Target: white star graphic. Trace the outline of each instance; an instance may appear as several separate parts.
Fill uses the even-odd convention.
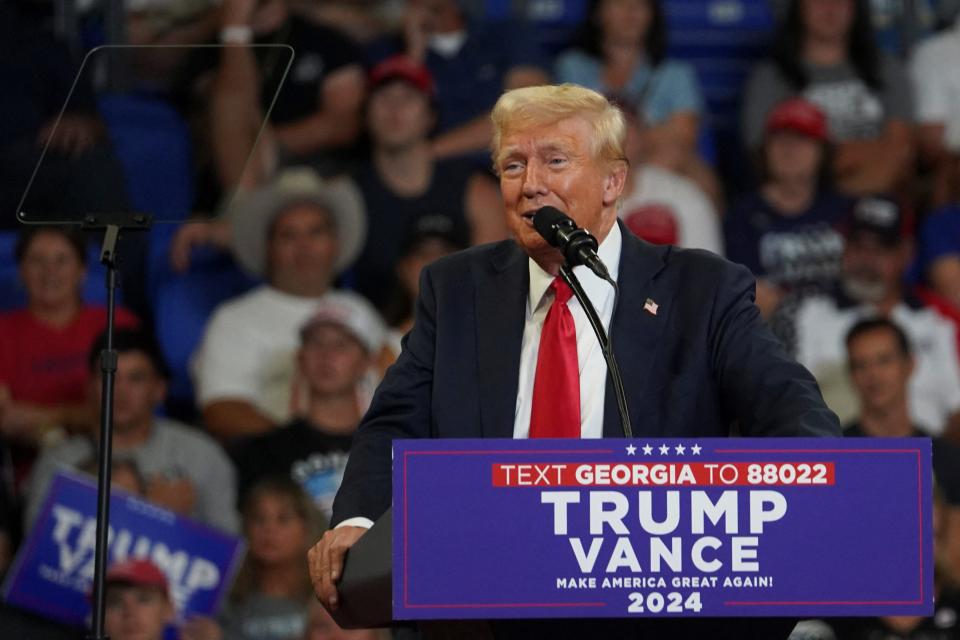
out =
[[[629,456],[635,455],[637,449],[638,448],[631,444],[626,447],[626,451],[627,455],[631,455]]]
[[[676,453],[679,455],[683,455],[685,452],[686,448],[682,444],[678,444],[675,448]]]
[[[691,447],[692,453],[694,455],[700,455],[700,454],[702,448],[698,445],[696,444]]]
[[[660,454],[663,455],[667,455],[669,452],[669,448],[668,446],[664,444],[659,447]]]
[[[642,448],[644,456],[651,455],[653,448],[649,444],[645,444]]]

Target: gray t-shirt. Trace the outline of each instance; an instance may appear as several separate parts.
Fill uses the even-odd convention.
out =
[[[191,516],[200,521],[229,532],[238,532],[239,519],[236,509],[236,474],[231,462],[219,445],[207,435],[193,428],[165,418],[156,418],[149,439],[136,449],[122,451],[114,449],[114,455],[132,458],[147,481],[156,476],[189,479],[196,492],[196,503]],[[97,454],[95,441],[86,436],[75,436],[44,452],[35,463],[29,485],[25,517],[27,528],[34,522],[53,476],[60,469],[75,470],[95,460]]]
[[[762,141],[767,114],[781,101],[799,94],[820,107],[827,117],[832,140],[839,142],[880,137],[887,121],[894,119],[909,121],[913,119],[910,86],[904,69],[898,61],[890,56],[882,55],[880,69],[882,86],[880,90],[873,89],[858,77],[853,66],[848,62],[830,66],[806,64],[805,69],[809,79],[807,86],[799,92],[787,82],[773,61],[764,61],[755,67],[747,83],[741,116],[741,129],[745,145],[750,149],[757,148]]]
[[[220,617],[224,640],[298,640],[304,637],[307,620],[307,606],[305,602],[257,593],[252,593],[238,603],[228,603]]]

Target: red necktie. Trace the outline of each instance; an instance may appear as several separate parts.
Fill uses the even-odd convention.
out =
[[[567,303],[573,294],[570,287],[558,277],[550,285],[556,296],[547,313],[540,340],[532,400],[532,407],[529,437],[534,438],[540,437],[563,438],[580,438],[580,385],[575,324]]]

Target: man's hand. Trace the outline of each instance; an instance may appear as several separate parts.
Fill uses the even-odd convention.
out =
[[[157,475],[148,482],[145,498],[150,502],[183,515],[190,515],[196,503],[196,491],[191,481],[185,478],[168,479]]]
[[[338,595],[336,586],[342,575],[345,554],[367,531],[365,527],[346,526],[328,530],[321,539],[308,553],[308,560],[310,577],[316,594],[321,603],[330,611],[336,610],[338,606]]]
[[[229,249],[231,241],[231,229],[229,224],[221,219],[209,221],[189,221],[181,226],[176,232],[171,242],[170,249],[170,265],[176,273],[185,273],[189,270],[194,249],[206,246],[214,246],[223,250]]]

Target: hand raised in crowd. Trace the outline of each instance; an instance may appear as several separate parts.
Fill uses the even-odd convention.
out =
[[[172,239],[169,252],[170,264],[175,272],[184,273],[189,270],[193,251],[201,247],[211,245],[225,250],[229,248],[231,241],[231,233],[230,226],[226,221],[220,220],[207,221],[187,222],[179,228]]]
[[[155,476],[148,481],[145,496],[148,501],[175,512],[179,514],[188,515],[192,513],[195,506],[197,497],[196,490],[191,481],[186,478],[167,478],[160,476]]]
[[[58,120],[50,120],[38,133],[37,140],[40,145],[46,144],[49,138],[50,148],[71,156],[75,158],[94,145],[101,137],[103,133],[103,125],[95,118],[90,116],[65,114]]]
[[[179,638],[182,640],[222,640],[223,634],[219,625],[214,619],[200,616],[196,616],[188,619],[179,627]]]
[[[308,553],[308,561],[310,577],[317,597],[327,610],[334,611],[338,606],[338,594],[336,586],[342,576],[345,554],[367,531],[365,527],[344,526],[328,530],[321,539]]]
[[[429,24],[430,18],[428,11],[425,7],[412,3],[407,3],[402,19],[402,27],[407,56],[416,62],[422,63],[426,57]]]

